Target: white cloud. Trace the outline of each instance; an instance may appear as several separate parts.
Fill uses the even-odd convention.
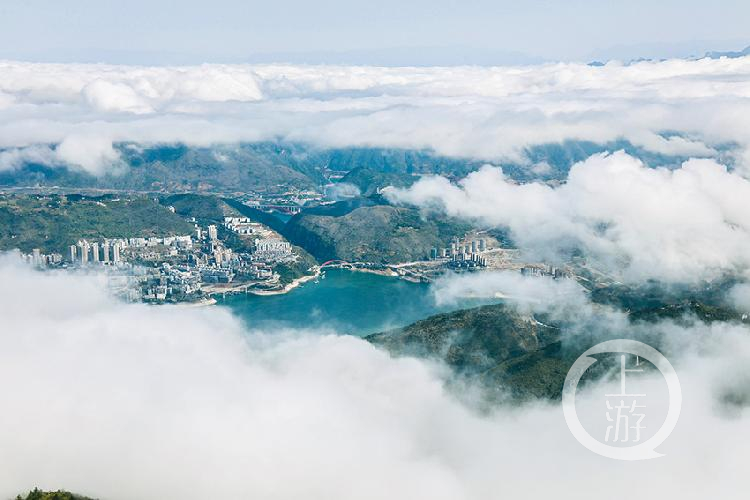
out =
[[[606,490],[609,499],[631,498],[635,479],[639,497],[647,500],[667,497],[704,498],[706,492],[734,499],[743,486],[740,473],[747,460],[748,416],[742,411],[729,420],[713,412],[716,387],[731,391],[747,372],[747,331],[737,326],[697,327],[689,331],[665,324],[665,334],[709,341],[700,358],[688,353],[685,365],[676,361],[686,398],[679,426],[661,450],[667,457],[632,465],[630,474],[622,474],[622,463],[603,459],[585,450],[570,436],[558,407],[542,405],[479,415],[446,394],[434,368],[414,359],[393,359],[359,339],[306,332],[265,334],[248,331],[224,309],[212,308],[203,310],[119,304],[108,297],[98,279],[17,268],[6,260],[0,264],[0,389],[4,410],[0,415],[0,496],[8,497],[37,485],[49,489],[65,488],[106,499],[221,498],[422,498],[450,499],[591,497]]]
[[[114,83],[102,80],[96,80],[86,85],[82,90],[82,93],[89,105],[98,111],[105,112],[118,112],[147,113],[153,111],[150,107],[135,91],[132,87],[121,83]]]
[[[103,136],[99,136],[92,134],[81,135],[73,134],[66,137],[59,145],[55,151],[57,157],[65,163],[70,165],[82,167],[85,170],[98,175],[108,168],[113,168],[118,165],[120,158],[120,154],[112,147],[112,141]]]
[[[30,147],[8,149],[0,152],[0,171],[17,169],[28,163],[56,166],[58,159],[53,149],[48,146],[39,145],[29,146]]]
[[[733,306],[744,313],[750,314],[750,283],[740,283],[731,288],[728,293],[728,301]]]
[[[432,291],[437,304],[457,304],[468,298],[501,298],[514,303],[516,307],[525,308],[535,311],[545,311],[549,306],[579,307],[588,302],[584,289],[573,280],[538,277],[527,277],[516,271],[490,271],[481,273],[445,274],[436,280],[432,286]]]
[[[623,138],[654,153],[685,156],[713,156],[720,145],[737,144],[734,154],[742,168],[746,167],[750,140],[750,57],[718,60],[644,62],[628,66],[612,63],[600,68],[577,64],[549,64],[526,67],[382,68],[376,67],[254,65],[208,65],[188,67],[156,67],[0,62],[0,147],[10,148],[63,142],[70,134],[100,134],[113,141],[210,143],[282,138],[312,142],[326,146],[371,146],[431,148],[442,154],[482,158],[523,160],[522,150],[529,145],[569,140],[586,140],[602,143]]]
[[[348,183],[340,182],[326,187],[326,196],[330,199],[338,201],[359,196],[361,194],[360,190],[356,185]]]
[[[48,145],[33,145],[25,147],[8,149],[0,152],[0,171],[17,169],[28,163],[38,164],[55,167],[65,165],[80,169],[95,175],[100,175],[106,172],[115,172],[119,169],[125,169],[119,153],[114,148],[111,140],[104,136],[93,134],[71,134],[54,148]]]
[[[472,218],[495,225],[508,227],[519,246],[535,255],[546,258],[554,257],[557,250],[573,245],[582,246],[589,255],[607,264],[610,269],[623,272],[625,279],[636,281],[649,278],[688,282],[717,277],[725,272],[745,271],[750,268],[750,213],[747,209],[750,198],[750,182],[711,160],[689,160],[676,170],[648,168],[640,161],[621,152],[609,155],[596,155],[571,167],[567,182],[556,188],[540,183],[516,184],[503,175],[502,169],[486,167],[469,175],[456,186],[443,177],[425,177],[408,189],[389,189],[386,194],[391,200],[440,208],[450,215]]]

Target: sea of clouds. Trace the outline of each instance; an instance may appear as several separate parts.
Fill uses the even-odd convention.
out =
[[[518,67],[386,68],[374,67],[257,65],[211,65],[180,67],[158,67],[0,62],[0,156],[0,169],[16,168],[29,160],[50,164],[75,166],[97,174],[118,163],[112,142],[181,142],[198,145],[274,139],[302,141],[324,146],[376,146],[432,149],[441,154],[496,160],[524,161],[524,147],[575,139],[604,143],[622,138],[650,152],[686,157],[711,157],[723,152],[746,173],[750,156],[750,57],[732,59],[673,60],[625,65],[613,61],[602,68],[573,63]]]
[[[446,369],[428,360],[393,358],[363,340],[327,331],[264,332],[246,325],[222,308],[155,307],[116,302],[98,277],[30,270],[9,258],[0,261],[0,497],[10,497],[30,487],[65,488],[105,499],[224,498],[403,499],[570,498],[669,498],[742,497],[748,432],[750,338],[746,324],[663,321],[650,327],[668,348],[683,385],[684,405],[678,428],[660,451],[668,456],[644,463],[616,463],[588,452],[569,434],[558,404],[538,404],[480,412],[465,394],[460,401],[445,387]],[[211,144],[281,138],[326,146],[372,146],[428,148],[447,155],[523,161],[526,146],[572,139],[601,143],[623,139],[654,153],[692,158],[676,168],[659,168],[619,151],[595,156],[573,166],[563,184],[515,183],[489,164],[458,183],[427,176],[408,189],[392,189],[385,194],[394,202],[415,205],[508,230],[527,256],[553,261],[570,248],[579,248],[606,271],[631,284],[651,279],[695,285],[728,275],[748,278],[750,246],[750,58],[605,65],[555,64],[518,68],[405,68],[219,65],[166,67],[0,63],[0,170],[12,170],[30,161],[82,169],[99,175],[121,166],[115,142]],[[524,312],[541,310],[594,329],[599,324],[627,336],[631,326],[623,313],[591,306],[582,288],[570,282],[532,281],[510,274],[483,274],[437,282],[439,300],[504,292]],[[748,284],[739,284],[725,298],[738,309],[750,310]],[[730,412],[722,395],[736,402]]]
[[[52,272],[40,273],[7,258],[0,263],[0,398],[0,496],[8,498],[33,486],[68,489],[110,500],[182,498],[377,499],[588,498],[605,493],[608,498],[694,498],[742,498],[750,424],[746,406],[728,412],[716,395],[746,388],[750,343],[747,327],[731,324],[655,325],[663,335],[676,339],[671,358],[682,383],[684,405],[678,427],[659,451],[667,456],[646,462],[624,463],[600,457],[583,448],[567,430],[559,405],[544,403],[479,412],[444,389],[445,370],[426,360],[394,358],[358,338],[317,331],[262,332],[246,326],[222,308],[157,307],[120,303],[109,296],[100,278]],[[585,411],[604,416],[596,389],[579,396]]]

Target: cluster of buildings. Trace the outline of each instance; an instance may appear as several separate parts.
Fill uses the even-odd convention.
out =
[[[486,240],[482,238],[462,241],[458,238],[454,238],[450,246],[442,249],[433,248],[431,251],[431,259],[434,260],[440,259],[447,260],[447,265],[452,268],[464,268],[487,267],[487,260],[483,255],[488,249]]]
[[[254,247],[253,260],[257,261],[272,262],[276,263],[283,262],[289,262],[295,260],[296,258],[292,251],[291,243],[277,238],[263,238],[254,240]]]
[[[218,237],[218,229],[216,225],[209,225],[204,235],[200,228],[196,228],[199,241],[206,240],[202,245],[203,252],[196,254],[196,264],[198,268],[203,282],[211,284],[222,283],[231,283],[238,278],[244,281],[272,281],[279,278],[273,274],[273,266],[277,263],[297,259],[291,251],[291,246],[279,238],[266,237],[277,234],[262,225],[251,221],[245,217],[225,217],[224,227],[236,234],[247,237],[255,235],[253,252],[247,253],[234,251],[223,243]]]
[[[40,249],[37,248],[32,250],[32,254],[22,254],[22,258],[28,263],[38,268],[42,268],[61,265],[63,261],[63,257],[60,253],[43,254]]]
[[[455,269],[470,269],[474,268],[487,267],[487,259],[479,254],[477,253],[463,253],[454,255],[448,263],[448,266]]]
[[[176,301],[193,299],[202,296],[202,275],[197,269],[185,265],[175,266],[164,262],[158,272],[147,272],[140,282],[141,300],[150,301],[165,301],[169,299]]]
[[[240,235],[251,235],[259,231],[262,227],[260,224],[252,222],[248,217],[224,217],[224,226],[229,230]]]
[[[526,265],[520,269],[522,275],[526,276],[547,277],[551,277],[554,279],[569,278],[573,276],[573,273],[569,270],[549,265],[538,264],[540,265]]]
[[[57,253],[43,254],[38,248],[22,257],[38,268],[52,267],[100,268],[116,281],[116,293],[131,300],[180,302],[193,301],[204,298],[211,285],[233,283],[255,283],[267,287],[274,286],[281,278],[273,271],[277,263],[295,261],[297,257],[290,244],[270,229],[245,217],[225,217],[223,227],[240,236],[247,243],[245,252],[241,247],[231,248],[219,237],[221,226],[213,224],[202,227],[195,223],[195,232],[189,235],[142,238],[81,239],[69,246],[65,256]]]
[[[171,236],[165,237],[105,239],[98,241],[93,241],[82,239],[68,249],[67,261],[72,264],[76,264],[84,266],[93,264],[114,265],[122,264],[128,260],[128,255],[138,254],[142,260],[158,260],[162,255],[177,256],[180,250],[192,250],[193,242],[190,235],[185,236]]]
[[[202,297],[208,292],[220,290],[219,286],[235,283],[259,283],[269,287],[278,282],[279,276],[273,271],[276,263],[296,259],[289,243],[271,235],[277,234],[245,217],[226,217],[223,224],[226,229],[240,235],[247,241],[253,236],[258,236],[253,240],[252,251],[238,251],[229,247],[219,237],[219,226],[213,224],[202,227],[195,225],[195,234],[189,246],[177,239],[176,248],[164,245],[155,249],[161,252],[159,256],[160,266],[148,269],[147,275],[142,279],[142,301],[187,301]],[[150,256],[141,251],[138,255],[140,260]]]
[[[289,262],[296,259],[290,243],[282,239],[273,231],[258,223],[252,221],[246,217],[224,217],[224,227],[238,235],[245,236],[255,236],[253,243],[253,252],[251,258],[252,262],[263,262],[271,264],[283,262]]]

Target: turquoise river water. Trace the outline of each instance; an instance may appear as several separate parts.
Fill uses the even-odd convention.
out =
[[[250,294],[233,295],[217,299],[219,304],[230,308],[253,328],[330,328],[340,333],[363,335],[405,325],[434,314],[481,304],[474,299],[449,306],[438,306],[434,299],[431,285],[412,283],[396,278],[367,273],[333,269],[325,271],[325,278],[308,282],[286,294],[270,296],[258,296]]]

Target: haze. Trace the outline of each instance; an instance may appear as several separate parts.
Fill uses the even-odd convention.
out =
[[[161,2],[134,0],[129,2],[81,0],[60,3],[50,0],[10,0],[0,5],[0,58],[52,62],[99,62],[141,64],[182,64],[208,62],[272,62],[403,65],[476,64],[522,64],[551,60],[572,60],[680,57],[703,54],[707,50],[737,50],[749,44],[746,22],[750,17],[750,3],[739,0],[709,2],[668,0],[656,3],[643,0],[624,2],[530,0],[526,2],[482,0],[462,1],[395,1],[305,2],[297,0],[266,2],[236,0]]]

